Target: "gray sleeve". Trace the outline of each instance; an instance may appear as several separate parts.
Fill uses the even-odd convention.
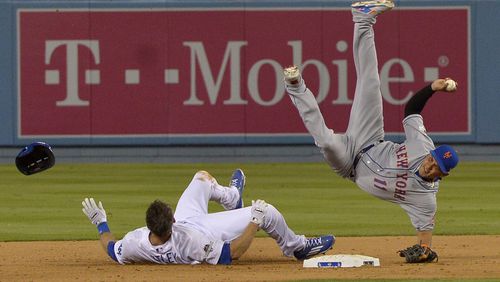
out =
[[[413,226],[417,231],[431,231],[434,229],[436,208],[436,199],[435,194],[428,194],[429,198],[425,199],[425,205],[418,206],[411,204],[399,204],[406,212],[410,218]],[[423,201],[419,203],[424,203]]]
[[[405,145],[406,144],[409,156],[409,162],[413,163],[421,157],[425,155],[429,154],[429,152],[435,148],[434,144],[432,140],[427,134],[424,124],[422,116],[418,114],[410,115],[403,120],[403,125],[406,137]]]

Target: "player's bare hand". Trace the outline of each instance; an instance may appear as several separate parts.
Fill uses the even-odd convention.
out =
[[[268,205],[264,200],[260,200],[253,201],[255,200],[252,200],[252,204],[251,213],[252,217],[251,221],[256,224],[260,226],[262,223],[265,216]]]
[[[82,210],[84,214],[88,217],[92,224],[96,225],[97,226],[102,223],[107,221],[106,212],[103,207],[102,202],[99,201],[99,204],[97,205],[93,198],[85,198],[82,202],[83,208]]]
[[[457,82],[450,78],[445,78],[443,79],[438,79],[434,81],[433,82],[431,86],[432,90],[434,91],[438,91],[453,92],[457,90],[458,84]]]

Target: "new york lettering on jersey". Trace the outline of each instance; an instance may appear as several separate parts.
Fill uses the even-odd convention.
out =
[[[408,154],[406,150],[406,146],[402,144],[396,152],[396,159],[397,167],[406,170],[396,174],[396,180],[394,192],[393,197],[402,201],[405,201],[406,190],[408,177]]]
[[[356,183],[365,191],[375,196],[388,201],[399,203],[403,203],[408,201],[408,196],[409,190],[413,190],[411,185],[420,185],[412,171],[414,164],[410,164],[409,156],[406,144],[399,144],[391,142],[383,142],[365,154],[361,160],[362,165],[357,168],[357,173]]]

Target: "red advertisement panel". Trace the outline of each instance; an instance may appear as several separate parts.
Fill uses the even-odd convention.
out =
[[[255,9],[249,10],[38,10],[20,10],[18,14],[19,66],[19,136],[117,136],[246,134],[251,135],[296,134],[307,133],[298,114],[285,92],[282,83],[282,66],[297,64],[302,66],[307,85],[316,95],[328,126],[340,133],[346,129],[355,88],[356,74],[352,57],[353,26],[350,11],[345,9],[290,10]],[[399,9],[380,16],[375,27],[375,34],[384,103],[385,131],[391,133],[401,133],[404,105],[411,95],[438,77],[451,77],[459,82],[459,92],[436,94],[425,108],[423,115],[429,133],[465,134],[470,132],[469,65],[469,11],[465,8],[448,8],[445,13],[440,9]]]

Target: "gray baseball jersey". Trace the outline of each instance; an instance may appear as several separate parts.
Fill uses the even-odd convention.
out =
[[[337,134],[327,127],[316,100],[312,93],[306,86],[304,81],[298,86],[284,85],[293,103],[297,108],[306,127],[325,157],[326,162],[340,175],[356,182],[359,187],[365,191],[384,200],[399,204],[408,214],[414,227],[419,231],[432,230],[434,226],[434,216],[436,209],[436,193],[438,189],[438,182],[427,182],[418,176],[417,171],[425,156],[434,148],[434,144],[426,133],[422,117],[418,115],[410,115],[404,119],[403,124],[407,140],[403,143],[381,142],[384,138],[382,101],[373,27],[375,19],[370,15],[353,12],[354,27],[353,50],[354,59],[357,75],[356,89],[347,130],[344,134]],[[356,157],[362,150],[371,145],[375,145],[365,153],[360,155],[355,171],[353,167]]]

